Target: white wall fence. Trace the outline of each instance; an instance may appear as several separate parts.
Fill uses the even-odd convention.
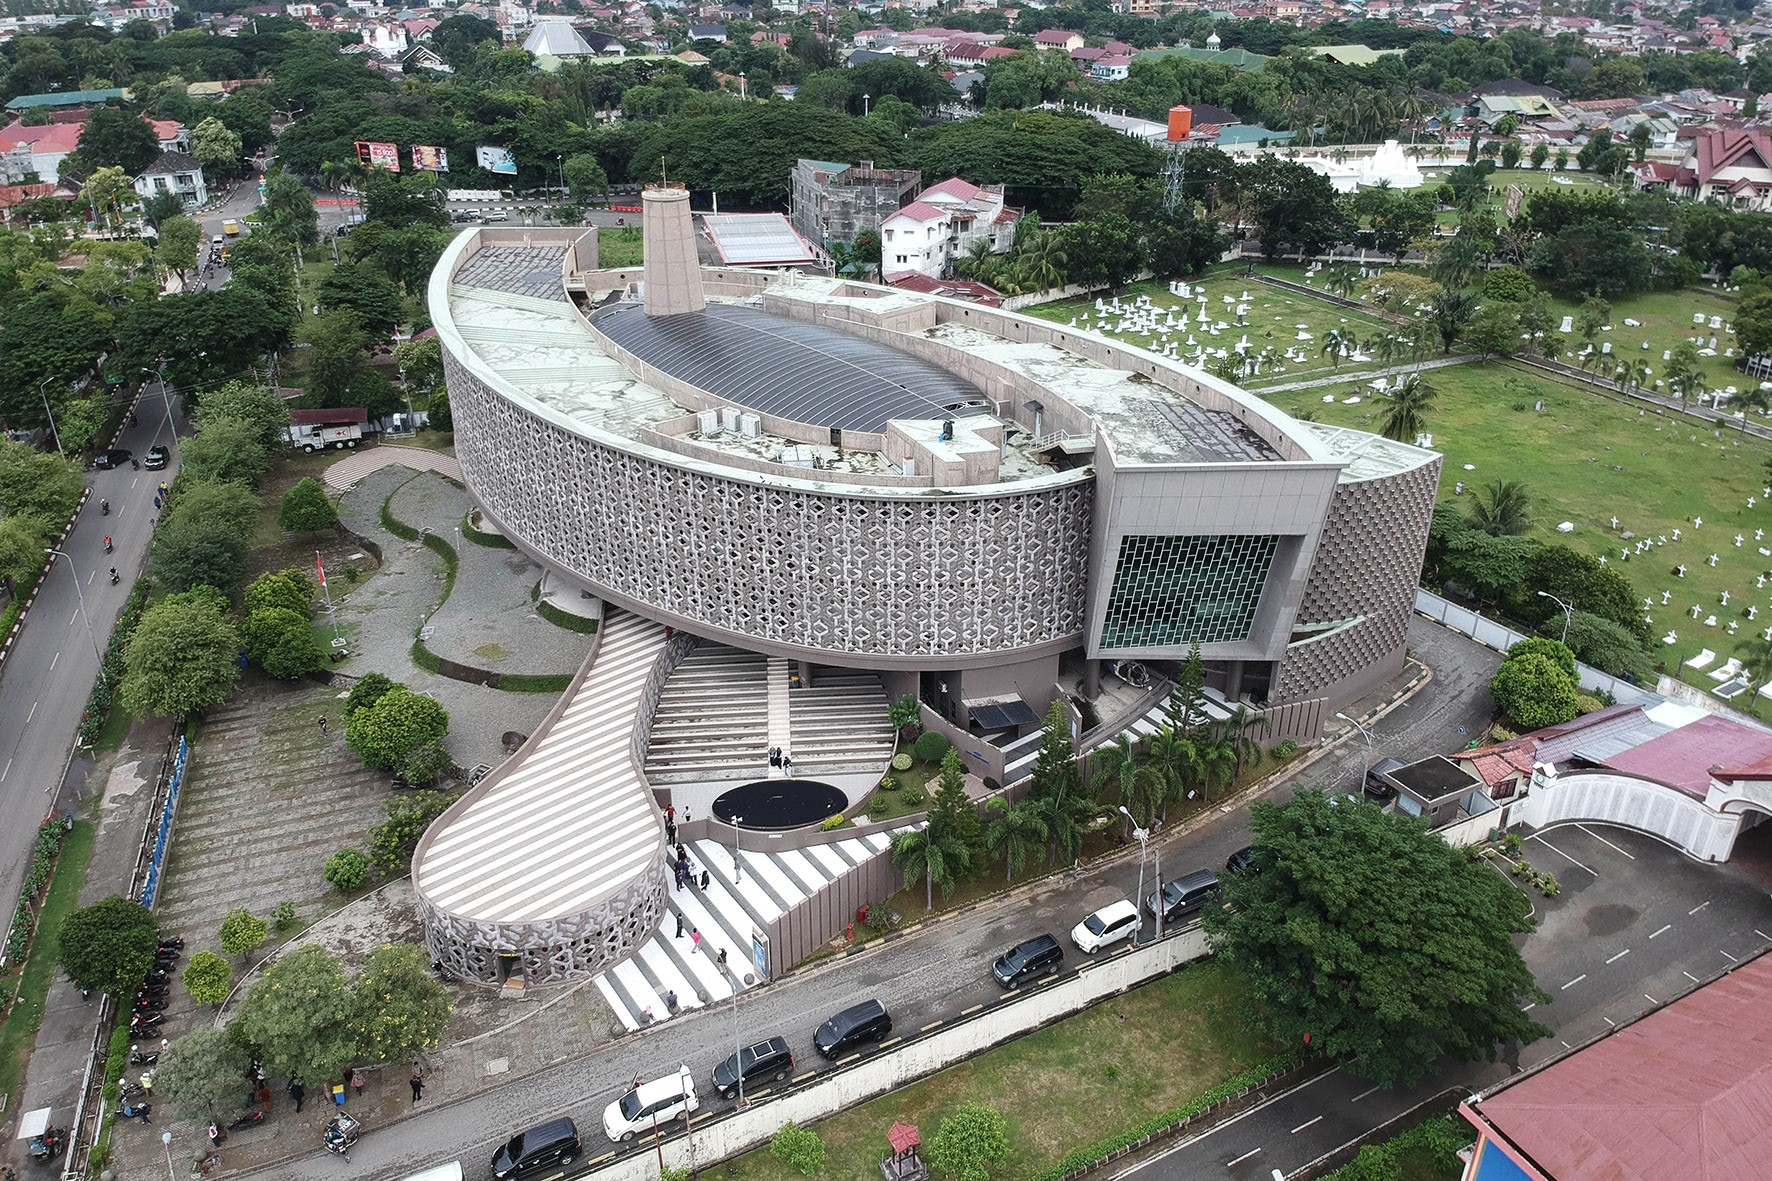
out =
[[[1570,772],[1551,778],[1535,774],[1531,790],[1517,808],[1510,809],[1511,816],[1537,829],[1559,822],[1573,820],[1597,820],[1643,831],[1666,839],[1701,861],[1727,861],[1741,824],[1740,814],[1725,814],[1670,786],[1618,772],[1598,770]]]
[[[1477,641],[1485,646],[1504,653],[1514,644],[1531,637],[1449,601],[1423,588],[1417,588],[1415,608],[1417,612]],[[1620,704],[1654,704],[1659,696],[1653,690],[1616,678],[1577,661],[1576,667],[1578,683],[1584,689],[1604,691]]]
[[[1197,922],[1174,935],[1087,966],[1051,984],[1013,993],[972,1015],[905,1039],[893,1038],[884,1050],[801,1087],[770,1094],[740,1110],[696,1124],[692,1136],[679,1134],[662,1145],[665,1165],[680,1169],[694,1165],[698,1170],[764,1144],[789,1120],[803,1126],[890,1091],[1169,972],[1206,954],[1206,935]],[[597,1181],[656,1181],[659,1175],[658,1155],[642,1140],[637,1148],[593,1171]]]

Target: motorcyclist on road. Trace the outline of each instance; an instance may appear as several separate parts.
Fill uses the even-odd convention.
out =
[[[108,515],[110,506],[109,505],[108,499],[101,499],[101,515]]]
[[[109,535],[104,538],[104,548],[107,553],[111,553],[113,549],[113,544],[112,539]]]

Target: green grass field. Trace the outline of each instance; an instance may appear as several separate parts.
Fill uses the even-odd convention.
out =
[[[78,896],[93,846],[94,832],[89,821],[76,820],[72,831],[66,836],[39,919],[38,927],[21,973],[6,980],[3,986],[9,995],[17,995],[0,1027],[0,1094],[15,1095],[28,1057],[41,1024],[45,997],[56,970],[57,938],[64,919],[77,908]]]
[[[992,1181],[1016,1181],[1056,1162],[1073,1150],[1175,1108],[1271,1054],[1234,1016],[1243,994],[1243,984],[1223,966],[1201,962],[891,1094],[850,1109],[813,1126],[826,1145],[825,1165],[816,1175],[829,1181],[872,1181],[879,1177],[879,1162],[890,1154],[885,1135],[895,1120],[916,1124],[927,1145],[944,1117],[969,1101],[994,1106],[1006,1116],[1011,1155],[991,1170]],[[719,1167],[719,1176],[735,1178],[788,1178],[798,1176],[764,1148]]]
[[[1139,296],[1149,295],[1155,308],[1174,309],[1178,324],[1183,317],[1182,304],[1186,304],[1190,327],[1179,327],[1167,336],[1131,330],[1117,331],[1122,317],[1097,317],[1094,297],[1046,303],[1025,309],[1027,314],[1064,325],[1076,320],[1076,326],[1099,330],[1108,339],[1146,350],[1165,341],[1176,342],[1181,360],[1190,361],[1195,348],[1185,343],[1191,338],[1210,349],[1229,349],[1245,335],[1256,353],[1270,347],[1282,352],[1289,346],[1304,359],[1264,367],[1261,375],[1248,382],[1252,386],[1330,376],[1334,371],[1327,356],[1320,352],[1326,335],[1335,328],[1364,340],[1395,329],[1383,319],[1245,278],[1243,265],[1212,268],[1191,286],[1196,295],[1203,290],[1208,297],[1204,307],[1214,325],[1220,322],[1230,325],[1214,336],[1194,318],[1202,304],[1171,295],[1164,281],[1134,283],[1118,296],[1122,307],[1134,304]],[[1298,268],[1259,268],[1299,281],[1303,272]],[[1250,309],[1245,327],[1236,327],[1235,307],[1245,302]],[[1311,340],[1296,340],[1299,331],[1309,332]]]
[[[1703,672],[1687,672],[1685,680],[1707,690],[1718,686],[1704,675],[1722,665],[1738,645],[1772,625],[1772,557],[1758,551],[1772,548],[1772,502],[1762,496],[1769,482],[1766,445],[1685,415],[1660,415],[1597,396],[1583,382],[1558,382],[1526,368],[1492,362],[1430,371],[1424,375],[1439,395],[1428,420],[1434,447],[1446,456],[1439,496],[1456,501],[1459,480],[1471,488],[1502,478],[1524,481],[1538,506],[1532,535],[1601,555],[1631,579],[1641,597],[1651,599],[1652,652],[1670,671],[1707,647],[1718,655]],[[1350,385],[1275,395],[1270,400],[1290,412],[1312,414],[1319,421],[1375,431],[1379,412],[1370,389]],[[1623,531],[1658,541],[1653,550],[1624,560]],[[1568,535],[1555,532],[1564,520],[1575,526]],[[1671,631],[1678,636],[1672,645],[1659,642]],[[1690,618],[1693,606],[1701,607],[1700,620]],[[1767,586],[1755,587],[1759,575],[1767,575]]]
[[[1724,329],[1732,323],[1737,300],[1705,287],[1678,291],[1650,292],[1613,303],[1610,331],[1602,331],[1597,338],[1596,348],[1611,343],[1613,356],[1633,363],[1645,359],[1658,376],[1665,366],[1662,354],[1701,334],[1706,348],[1712,336],[1717,339],[1716,356],[1699,358],[1709,386],[1720,391],[1732,386],[1743,389],[1758,382],[1733,369],[1733,358],[1722,355],[1735,345],[1735,337]],[[1551,304],[1560,315],[1575,315],[1581,301],[1553,296]],[[1578,338],[1557,357],[1570,365],[1576,363],[1575,354],[1586,346]],[[1718,317],[1725,327],[1709,328],[1710,317]],[[1706,317],[1703,327],[1692,322],[1694,314]],[[1626,325],[1625,319],[1639,320],[1639,326]]]
[[[599,227],[597,232],[598,264],[600,269],[617,269],[638,266],[642,263],[642,234],[639,226],[611,227]]]

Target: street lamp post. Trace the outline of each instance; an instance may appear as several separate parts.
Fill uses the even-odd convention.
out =
[[[45,391],[46,386],[56,380],[53,376],[40,384],[40,397],[43,403],[51,430],[60,454],[65,458],[65,452],[59,438],[59,433],[54,422],[53,415],[48,402]]]
[[[159,368],[141,367],[142,372],[154,374],[159,385],[163,400],[163,406],[169,431],[169,446],[176,446],[176,429],[170,411],[170,402],[169,395],[163,374],[165,359],[161,358]]]
[[[81,616],[89,637],[89,641],[98,662],[98,674],[101,682],[108,690],[108,681],[105,675],[102,658],[93,633],[83,594],[71,557],[59,549],[46,548],[44,552],[69,559],[69,570],[75,586],[79,602]]]
[[[1356,720],[1342,712],[1338,712],[1334,715],[1358,729],[1365,739],[1367,751],[1367,757],[1364,764],[1360,783],[1360,790],[1364,793],[1367,777],[1370,773],[1372,746],[1372,736],[1369,730]]]
[[[871,99],[871,94],[864,94],[864,117],[868,117]]]
[[[734,815],[729,822],[733,830],[734,843],[733,848],[734,878],[735,885],[742,877],[742,868],[739,857],[739,827],[742,821],[742,816]]]
[[[1127,808],[1122,805],[1118,809],[1133,825],[1133,834],[1139,842],[1141,849],[1138,889],[1135,898],[1135,908],[1138,912],[1138,924],[1133,937],[1135,946],[1139,941],[1137,931],[1142,926],[1142,909],[1145,900],[1143,892],[1144,866],[1148,848],[1148,831],[1143,827],[1138,825]],[[1161,909],[1161,899],[1156,903],[1159,916]]]
[[[740,1039],[739,1012],[739,999],[740,987],[737,967],[733,963],[725,965],[733,991],[732,1005],[734,1028],[734,1062],[737,1092],[737,1106],[742,1109],[746,1104],[743,1085],[744,1079],[742,1068],[742,1049]]]
[[[1561,641],[1566,645],[1567,633],[1572,616],[1572,606],[1556,596],[1540,589],[1536,592],[1539,597],[1546,597],[1557,603],[1565,612],[1565,622],[1562,633]]]
[[[173,1138],[171,1131],[164,1131],[161,1136],[168,1166],[170,1181],[178,1181],[171,1157],[170,1146]]]
[[[1163,889],[1161,873],[1161,849],[1159,844],[1153,848],[1155,891],[1158,901],[1158,905],[1155,922],[1155,936],[1159,941],[1163,936]]]
[[[684,1098],[684,1119],[689,1161],[689,1172],[691,1181],[695,1181],[696,1169],[693,1136],[693,1114],[689,1108],[689,1100],[693,1086],[691,1073],[686,1064],[682,1064],[678,1070]]]

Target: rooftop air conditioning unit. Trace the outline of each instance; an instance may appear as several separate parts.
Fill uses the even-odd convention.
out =
[[[914,457],[906,457],[902,465],[902,474],[906,476],[915,476],[915,462]]]
[[[739,420],[739,428],[740,434],[747,438],[757,438],[760,434],[760,417],[755,414],[742,414]]]
[[[721,409],[720,413],[722,429],[728,432],[737,433],[739,429],[739,423],[740,411],[733,407],[726,407]]]
[[[697,413],[700,434],[704,436],[712,436],[720,433],[719,413],[714,410],[702,410]]]

